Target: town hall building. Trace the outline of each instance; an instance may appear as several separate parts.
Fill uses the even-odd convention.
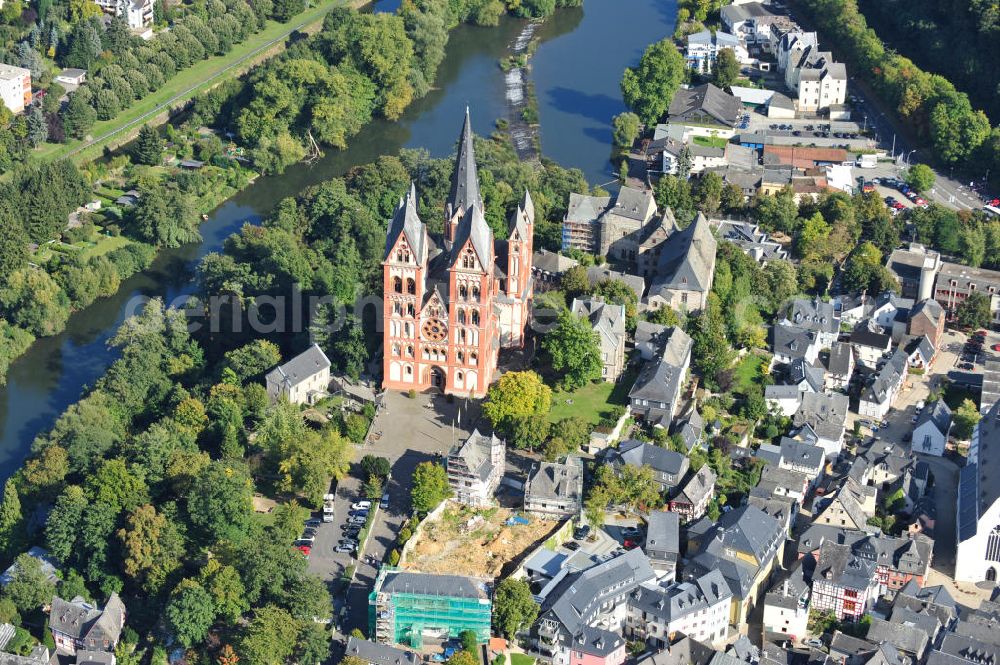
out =
[[[484,397],[496,371],[499,349],[522,346],[533,291],[531,273],[535,208],[528,192],[510,218],[507,238],[496,239],[484,216],[469,115],[466,109],[450,194],[445,205],[444,238],[432,238],[417,213],[417,195],[413,186],[399,204],[390,223],[383,263],[384,285],[383,339],[384,343],[383,382],[386,390],[439,390],[452,395]]]

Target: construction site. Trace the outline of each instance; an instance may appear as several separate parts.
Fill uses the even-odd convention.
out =
[[[475,509],[452,503],[439,515],[422,523],[421,528],[412,538],[400,563],[400,568],[428,573],[457,574],[488,578],[494,578],[500,575],[505,565],[529,552],[556,532],[563,523],[519,514],[506,508]]]

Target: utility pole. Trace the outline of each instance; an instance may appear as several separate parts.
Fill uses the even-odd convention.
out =
[[[893,137],[891,153],[892,158],[895,159],[895,146],[896,136],[894,132]]]

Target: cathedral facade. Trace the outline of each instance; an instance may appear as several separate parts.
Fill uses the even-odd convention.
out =
[[[496,372],[499,349],[523,346],[532,293],[531,263],[533,250],[534,206],[527,191],[508,223],[507,238],[495,238],[485,219],[475,159],[468,109],[462,130],[450,194],[444,209],[444,237],[432,238],[417,213],[417,195],[413,186],[397,207],[389,227],[383,264],[384,307],[383,312],[383,387],[388,390],[438,390],[452,395],[484,397]]]

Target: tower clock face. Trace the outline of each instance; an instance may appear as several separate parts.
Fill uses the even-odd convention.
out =
[[[437,318],[433,318],[424,322],[421,329],[424,338],[430,341],[443,341],[447,335],[447,329],[444,322]]]

